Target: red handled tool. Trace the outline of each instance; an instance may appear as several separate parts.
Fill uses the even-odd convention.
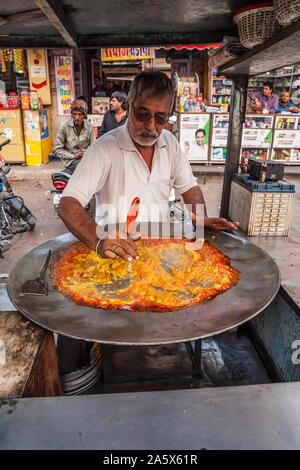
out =
[[[137,197],[135,197],[132,202],[127,216],[127,220],[126,224],[125,229],[124,228],[125,233],[130,234],[133,232],[134,225],[138,214],[140,203],[140,199]]]
[[[133,232],[134,225],[138,214],[140,203],[140,199],[137,197],[135,197],[132,202],[127,216],[127,220],[126,224],[125,229],[124,228],[125,233],[130,234]],[[131,260],[128,264],[128,274],[130,280],[130,275],[132,266],[132,262]]]

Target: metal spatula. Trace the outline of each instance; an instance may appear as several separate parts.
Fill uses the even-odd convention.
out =
[[[50,249],[44,261],[39,277],[36,278],[31,280],[26,281],[22,286],[22,293],[21,295],[31,294],[32,295],[47,295],[48,293],[48,283],[44,279],[51,255],[51,251]]]
[[[95,284],[99,291],[106,291],[107,293],[111,293],[117,290],[123,289],[130,284],[131,276],[130,278],[131,273],[132,261],[128,261],[128,272],[127,277],[117,280],[112,281],[110,284]],[[135,197],[132,202],[128,213],[127,218],[126,224],[123,231],[129,235],[132,234],[135,222],[139,211],[140,199],[137,197]]]

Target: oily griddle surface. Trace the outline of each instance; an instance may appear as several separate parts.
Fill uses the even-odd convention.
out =
[[[63,252],[59,260],[52,264],[51,271],[54,286],[62,293],[73,299],[76,303],[102,309],[142,311],[159,311],[163,312],[186,308],[195,304],[209,300],[227,290],[238,282],[238,271],[231,266],[228,257],[206,240],[202,243],[186,243],[185,239],[147,239],[138,240],[136,245],[138,251],[139,259],[132,261],[130,273],[128,269],[129,264],[119,257],[115,260],[100,257],[83,243],[74,243],[68,250]]]
[[[49,286],[49,294],[45,296],[20,296],[22,284],[28,279],[36,277],[45,256],[50,248],[55,255],[68,248],[77,240],[70,233],[53,239],[39,246],[23,257],[16,265],[9,277],[7,286],[9,296],[15,307],[29,319],[45,328],[64,335],[84,340],[115,344],[137,345],[163,344],[187,341],[211,336],[234,327],[252,318],[266,307],[273,299],[278,291],[280,284],[278,268],[270,256],[258,247],[234,234],[224,232],[207,230],[204,237],[231,259],[231,265],[240,272],[238,284],[210,301],[179,310],[167,312],[153,312],[145,311],[137,312],[122,310],[107,310],[75,304],[73,300],[60,293],[52,284],[48,269],[46,276]]]

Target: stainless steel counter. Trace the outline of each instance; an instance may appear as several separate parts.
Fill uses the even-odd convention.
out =
[[[18,399],[0,401],[0,449],[107,449],[111,450],[162,449],[184,450],[215,449],[300,449],[300,382],[272,384],[207,389],[115,394],[71,397]]]

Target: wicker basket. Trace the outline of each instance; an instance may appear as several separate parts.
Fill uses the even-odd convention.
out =
[[[273,35],[276,30],[276,24],[275,14],[272,1],[260,4],[256,4],[249,7],[242,8],[235,13],[233,20],[238,26],[240,41],[243,46],[250,49],[262,43],[273,36]]]
[[[300,18],[300,0],[274,0],[273,3],[274,5],[275,15],[278,22],[281,26],[287,26]]]

